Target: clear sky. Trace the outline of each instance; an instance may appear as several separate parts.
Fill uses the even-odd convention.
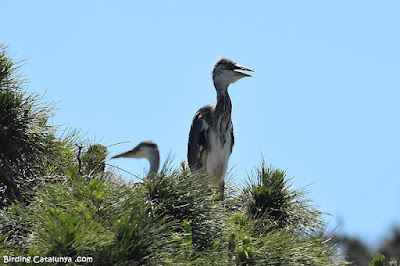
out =
[[[186,156],[188,135],[192,118],[199,107],[217,101],[210,75],[213,65],[219,56],[225,56],[255,70],[254,77],[240,80],[229,88],[233,104],[233,119],[236,143],[230,161],[237,183],[241,184],[247,172],[260,163],[262,153],[267,163],[286,170],[297,187],[309,185],[309,195],[322,210],[333,213],[329,220],[332,227],[342,221],[341,231],[360,237],[372,244],[380,240],[394,224],[400,224],[400,126],[399,122],[400,104],[400,1],[332,1],[300,1],[156,1],[2,1],[0,20],[0,42],[9,45],[10,55],[17,59],[27,59],[23,72],[30,81],[30,89],[45,95],[45,100],[56,102],[58,109],[52,123],[80,129],[91,139],[109,145],[124,141],[131,142],[110,147],[111,156],[127,150],[144,140],[152,140],[159,145],[162,162],[170,151],[175,154],[175,167]],[[121,159],[109,162],[143,177],[149,167],[145,160]]]

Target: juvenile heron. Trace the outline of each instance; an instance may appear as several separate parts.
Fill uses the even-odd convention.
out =
[[[244,77],[251,77],[253,76],[234,70],[254,71],[249,68],[242,66],[227,58],[221,58],[215,65],[212,74],[213,81],[217,94],[217,103],[207,105],[199,109],[196,113],[193,119],[189,136],[188,149],[188,161],[189,165],[192,170],[205,169],[211,181],[211,184],[218,187],[223,198],[224,192],[224,180],[227,170],[228,162],[234,143],[233,125],[231,119],[232,104],[228,91],[229,85]]]
[[[121,154],[112,157],[112,159],[119,158],[144,158],[148,160],[150,164],[150,168],[149,172],[147,176],[157,173],[159,166],[160,159],[159,152],[158,148],[156,144],[150,141],[143,141],[131,150]]]

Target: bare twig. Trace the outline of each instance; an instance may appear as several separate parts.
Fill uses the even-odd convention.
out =
[[[77,143],[78,149],[78,153],[77,157],[78,161],[78,171],[81,176],[82,174],[81,168],[82,166],[82,162],[80,157],[83,146],[78,144]]]

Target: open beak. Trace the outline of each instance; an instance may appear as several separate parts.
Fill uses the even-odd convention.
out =
[[[254,72],[255,71],[251,69],[244,66],[243,66],[236,64],[235,67],[235,69],[238,69],[248,71]],[[235,75],[237,75],[243,77],[252,77],[252,75],[251,75],[237,71],[234,71]]]

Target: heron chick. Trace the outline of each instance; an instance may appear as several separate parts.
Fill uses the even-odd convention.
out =
[[[144,158],[148,160],[150,164],[150,168],[149,172],[147,176],[157,173],[159,166],[160,159],[159,152],[158,148],[156,144],[150,141],[143,141],[131,150],[112,157],[112,159],[119,158]]]
[[[228,90],[229,85],[244,77],[253,77],[250,75],[236,70],[254,71],[252,69],[242,66],[227,58],[221,58],[215,65],[212,74],[213,83],[217,93],[217,102],[200,108],[196,113],[193,119],[189,135],[188,150],[188,162],[191,169],[194,170],[205,169],[211,181],[211,185],[218,186],[223,199],[225,182],[224,180],[228,166],[228,161],[231,154],[234,143],[233,125],[231,119],[232,105]]]

